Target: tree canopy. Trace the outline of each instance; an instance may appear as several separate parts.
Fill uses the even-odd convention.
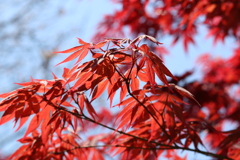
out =
[[[192,152],[216,159],[240,159],[240,129],[239,125],[240,107],[240,16],[240,2],[233,0],[160,0],[143,0],[123,0],[114,2],[123,6],[114,13],[103,18],[91,43],[78,38],[79,45],[57,53],[67,54],[67,58],[57,64],[74,61],[74,65],[63,70],[62,77],[58,77],[54,74],[52,80],[38,79],[32,78],[30,82],[19,83],[21,87],[15,90],[1,95],[0,110],[3,114],[0,121],[1,125],[14,119],[14,126],[18,125],[17,132],[26,122],[30,122],[24,136],[18,140],[23,145],[8,158],[10,159],[106,159],[115,155],[119,159],[157,159],[161,157],[172,159],[188,159],[187,155],[181,156],[178,151]],[[205,36],[214,38],[213,43],[224,42],[227,37],[235,38],[236,46],[231,57],[226,59],[220,58],[216,59],[212,58],[210,53],[202,55],[198,61],[202,66],[202,78],[191,82],[185,81],[194,71],[185,73],[181,75],[173,75],[163,62],[164,51],[168,50],[157,40],[162,36],[171,36],[173,45],[180,41],[187,52],[189,44],[195,44],[195,37],[201,24],[209,29]],[[234,129],[226,130],[225,124],[229,122],[236,124]],[[109,101],[108,105],[104,107],[102,101]],[[90,60],[86,58],[87,54],[91,56]],[[117,112],[114,108],[119,108]]]

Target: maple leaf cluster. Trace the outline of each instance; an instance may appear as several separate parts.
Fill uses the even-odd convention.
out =
[[[168,83],[167,76],[173,79],[177,80],[166,67],[163,62],[155,53],[151,51],[147,44],[142,43],[146,40],[157,45],[162,44],[152,37],[147,35],[142,35],[133,40],[127,39],[106,39],[98,43],[87,43],[80,39],[79,40],[80,45],[58,53],[73,53],[59,64],[77,59],[74,66],[71,69],[65,68],[61,79],[55,76],[53,80],[32,79],[32,81],[19,84],[23,87],[8,93],[1,94],[0,97],[4,98],[0,103],[0,111],[4,111],[0,123],[1,125],[13,119],[16,126],[18,122],[17,132],[28,120],[30,122],[24,136],[18,140],[22,145],[19,149],[12,154],[9,159],[99,159],[103,159],[108,155],[113,156],[118,154],[120,159],[156,159],[160,156],[171,157],[176,157],[179,159],[187,159],[178,156],[176,150],[184,150],[196,152],[217,158],[222,158],[231,159],[224,155],[216,154],[206,151],[200,150],[199,147],[204,145],[199,135],[200,131],[198,127],[195,126],[198,121],[189,116],[189,113],[200,107],[200,105],[191,93],[185,89],[172,83]],[[106,109],[100,106],[93,106],[93,102],[103,94],[107,90],[110,108],[118,107],[122,110],[119,113],[113,114]],[[106,133],[96,134],[83,138],[84,135],[87,131],[96,130],[97,126],[112,131]],[[216,135],[223,135],[209,124],[201,122],[201,129],[207,129],[211,128]],[[82,63],[87,54],[92,54],[92,60]],[[119,97],[117,104],[113,105],[114,97]],[[229,141],[225,139],[221,145],[229,145]],[[193,143],[193,148],[189,146]],[[236,134],[239,132],[235,132],[231,134]]]
[[[240,1],[236,0],[225,0],[221,1],[217,0],[152,0],[154,1],[146,0],[129,0],[115,1],[113,0],[114,3],[119,3],[122,8],[111,15],[106,15],[104,20],[99,25],[99,30],[95,38],[107,36],[108,37],[123,35],[126,25],[129,29],[129,32],[134,36],[141,34],[146,34],[155,37],[159,37],[165,35],[169,35],[173,37],[173,45],[180,39],[183,39],[184,48],[187,50],[189,44],[195,44],[194,37],[197,33],[198,26],[201,24],[205,25],[209,30],[207,36],[214,37],[214,42],[223,41],[227,36],[236,38],[238,41],[240,38],[240,31],[239,33],[240,25]]]
[[[120,159],[157,159],[161,157],[176,159],[187,159],[187,156],[180,158],[178,151],[194,152],[217,159],[240,159],[240,126],[232,130],[225,131],[224,126],[228,121],[239,125],[240,105],[240,91],[239,87],[240,71],[240,49],[238,45],[230,58],[226,59],[219,58],[214,60],[208,53],[199,58],[199,63],[203,65],[203,78],[198,81],[183,83],[193,72],[187,72],[182,75],[174,76],[168,69],[158,55],[168,52],[155,37],[170,34],[173,38],[173,45],[182,38],[184,48],[187,50],[189,44],[195,44],[194,37],[197,33],[200,18],[204,19],[201,24],[205,25],[209,28],[208,36],[214,37],[214,41],[223,41],[227,37],[234,37],[237,45],[240,38],[240,2],[235,0],[163,0],[159,1],[124,0],[115,2],[122,4],[122,9],[117,11],[112,15],[107,15],[101,24],[95,38],[108,37],[118,37],[123,36],[125,27],[129,27],[131,35],[138,37],[134,39],[122,38],[106,38],[96,43],[88,43],[78,39],[80,45],[58,53],[71,54],[64,60],[57,65],[75,60],[73,68],[64,68],[62,79],[55,76],[53,80],[33,79],[29,82],[21,83],[22,88],[1,95],[0,110],[3,114],[0,121],[1,125],[13,120],[17,131],[29,122],[28,127],[23,137],[18,140],[23,145],[8,158],[11,159],[104,159],[109,156],[116,156]],[[106,93],[109,106],[102,106],[102,96]],[[119,112],[110,112],[114,108],[119,108]],[[84,61],[88,55],[92,56],[91,60]],[[205,137],[200,136],[204,131]],[[99,129],[102,133],[95,133]],[[211,152],[206,149],[199,148],[210,148]]]
[[[192,82],[186,82],[186,79],[194,73],[193,71],[184,73],[183,75],[176,76],[179,81],[173,79],[169,82],[179,85],[192,93],[200,103],[200,107],[188,107],[184,108],[186,117],[191,118],[196,128],[203,131],[207,126],[207,135],[205,140],[209,145],[212,150],[219,149],[218,153],[225,155],[230,155],[234,159],[240,159],[239,150],[239,141],[240,137],[235,134],[239,132],[239,118],[240,112],[239,108],[240,104],[239,98],[240,94],[239,80],[240,50],[240,1],[236,0],[156,0],[132,0],[112,1],[122,7],[111,14],[106,16],[104,20],[99,25],[99,30],[96,35],[96,39],[100,36],[114,37],[126,34],[126,33],[135,36],[142,34],[147,34],[159,39],[166,35],[173,38],[172,44],[182,40],[184,49],[187,50],[190,44],[195,44],[195,37],[198,33],[199,26],[204,26],[207,28],[206,37],[213,37],[213,46],[217,42],[224,42],[226,38],[232,38],[236,46],[232,53],[230,58],[227,59],[211,57],[211,53],[207,53],[199,58],[199,63],[202,67],[203,78]],[[150,47],[161,56],[169,52],[165,47]],[[226,124],[233,124],[237,126],[229,131],[226,130]],[[226,131],[221,134],[215,134],[216,130],[221,131]]]

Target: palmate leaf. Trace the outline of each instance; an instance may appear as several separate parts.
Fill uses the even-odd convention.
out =
[[[138,78],[135,77],[135,74],[132,74],[132,77],[131,86],[130,86],[132,91],[138,90],[140,85],[140,83],[138,79]]]
[[[29,117],[33,112],[31,111],[35,111],[35,112],[39,111],[38,99],[33,95],[40,89],[41,84],[35,82],[31,82],[29,83],[25,83],[26,87],[25,87],[18,89],[16,89],[13,93],[15,94],[8,96],[10,95],[5,94],[6,98],[1,101],[0,106],[3,112],[3,110],[5,110],[4,114],[3,114],[1,119],[0,124],[3,124],[9,121],[13,118],[15,117],[15,124],[17,123],[19,119]],[[24,120],[25,121],[21,121],[20,126],[26,121]],[[33,85],[28,85],[31,84]],[[34,104],[34,108],[33,106]]]
[[[73,53],[64,60],[56,65],[56,66],[61,64],[64,63],[71,61],[77,58],[78,56],[78,59],[75,64],[77,64],[81,62],[86,56],[88,53],[90,49],[97,49],[103,47],[107,42],[108,41],[104,41],[96,44],[95,45],[91,43],[87,43],[82,40],[79,37],[78,39],[80,44],[82,44],[82,45],[74,47],[70,49],[62,51],[56,52],[54,53],[68,53],[75,52]]]
[[[156,73],[158,77],[163,83],[168,85],[168,82],[165,75],[166,75],[174,79],[176,79],[172,74],[165,66],[163,63],[163,62],[157,55],[150,51],[149,52],[149,47],[145,44],[144,44],[139,47],[139,50],[142,55],[143,56],[147,58],[145,59],[147,64],[147,70],[146,72],[150,75],[148,75],[150,83],[152,84],[152,88],[154,88],[155,80],[154,74]]]
[[[81,48],[69,56],[64,60],[56,65],[56,66],[61,64],[64,63],[71,61],[76,58],[80,55],[82,56],[78,59],[77,63],[78,62],[79,62],[85,57],[87,53],[86,50],[81,47]]]
[[[105,81],[101,81],[95,88],[93,92],[91,102],[97,98],[104,92],[108,85],[107,86],[108,82],[107,80],[103,80]]]
[[[115,82],[113,82],[116,77],[116,79],[120,77],[118,76],[120,75],[116,74],[112,76],[113,81],[112,79],[110,82],[112,83],[109,83],[108,90],[108,98],[110,101],[110,107],[112,107],[112,102],[117,90],[120,88],[121,88],[122,84],[122,80],[121,79],[117,79],[119,80],[114,83]]]
[[[67,62],[71,61],[79,56],[79,57],[76,63],[78,63],[86,56],[91,45],[90,43],[87,43],[82,40],[78,38],[80,44],[82,44],[82,45],[74,47],[70,49],[62,51],[56,52],[54,53],[68,53],[75,52],[73,53],[64,60],[56,65],[56,66],[61,64]]]
[[[174,84],[170,84],[171,87],[174,88],[175,91],[179,93],[182,97],[186,97],[192,100],[198,104],[198,106],[201,106],[199,103],[190,92],[183,88]]]
[[[147,72],[147,76],[151,85],[153,89],[153,91],[155,87],[154,87],[156,83],[155,80],[155,74],[152,67],[153,66],[152,61],[151,61],[147,59],[146,63],[147,65],[146,66],[147,70],[146,74]]]
[[[73,88],[77,88],[75,87],[80,86],[82,85],[87,81],[90,79],[93,74],[92,72],[81,72],[78,76],[80,77],[74,85]]]
[[[13,106],[12,104],[11,106],[7,108],[7,109],[2,116],[0,123],[0,125],[1,125],[9,121],[16,116],[14,114],[15,108],[14,104]]]

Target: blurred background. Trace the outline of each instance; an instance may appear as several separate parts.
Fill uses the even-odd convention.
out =
[[[56,74],[60,78],[64,67],[70,68],[71,64],[67,63],[53,67],[67,56],[53,53],[60,50],[64,50],[72,47],[78,45],[76,37],[80,38],[87,42],[94,41],[94,36],[96,39],[96,33],[100,30],[99,25],[103,20],[105,15],[112,14],[122,8],[119,4],[109,0],[70,0],[66,1],[48,0],[10,0],[8,1],[0,0],[0,75],[0,94],[16,89],[18,87],[15,83],[19,83],[29,81],[31,76],[36,79],[53,79],[52,73]],[[181,39],[174,46],[172,45],[173,37],[166,35],[158,37],[158,40],[163,43],[164,49],[166,49],[165,54],[162,54],[165,64],[174,75],[179,75],[183,74],[187,71],[196,71],[186,80],[191,81],[202,77],[200,66],[195,60],[204,53],[210,53],[215,58],[223,57],[224,58],[230,57],[233,49],[236,45],[233,38],[226,38],[225,44],[217,43],[214,47],[212,38],[206,39],[207,28],[204,26],[199,26],[197,35],[195,35],[195,45],[192,44],[188,46],[188,51],[184,50]],[[21,144],[16,142],[24,132],[24,128],[15,133],[13,128],[13,124],[8,123],[0,126],[0,154],[5,155],[12,154]],[[125,38],[134,38],[135,35],[131,34],[130,30],[126,28]],[[99,37],[102,39],[105,37]]]

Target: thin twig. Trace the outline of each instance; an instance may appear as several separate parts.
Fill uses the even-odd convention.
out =
[[[78,118],[84,119],[88,121],[103,127],[113,131],[117,132],[121,134],[126,135],[133,138],[148,142],[153,143],[159,146],[163,146],[166,147],[165,150],[172,149],[178,149],[183,150],[190,151],[203,154],[203,155],[210,156],[222,159],[232,160],[234,160],[228,157],[212,153],[204,151],[192,149],[183,147],[167,145],[168,144],[162,144],[154,141],[150,141],[147,139],[130,134],[116,129],[101,123],[96,121],[95,120],[90,118],[83,114],[84,115],[81,115],[77,113],[72,112],[63,107],[60,107],[55,105],[50,101],[45,98],[47,97],[43,97],[43,100],[47,102],[48,102],[48,104],[55,108],[59,110],[61,110],[65,111]]]

